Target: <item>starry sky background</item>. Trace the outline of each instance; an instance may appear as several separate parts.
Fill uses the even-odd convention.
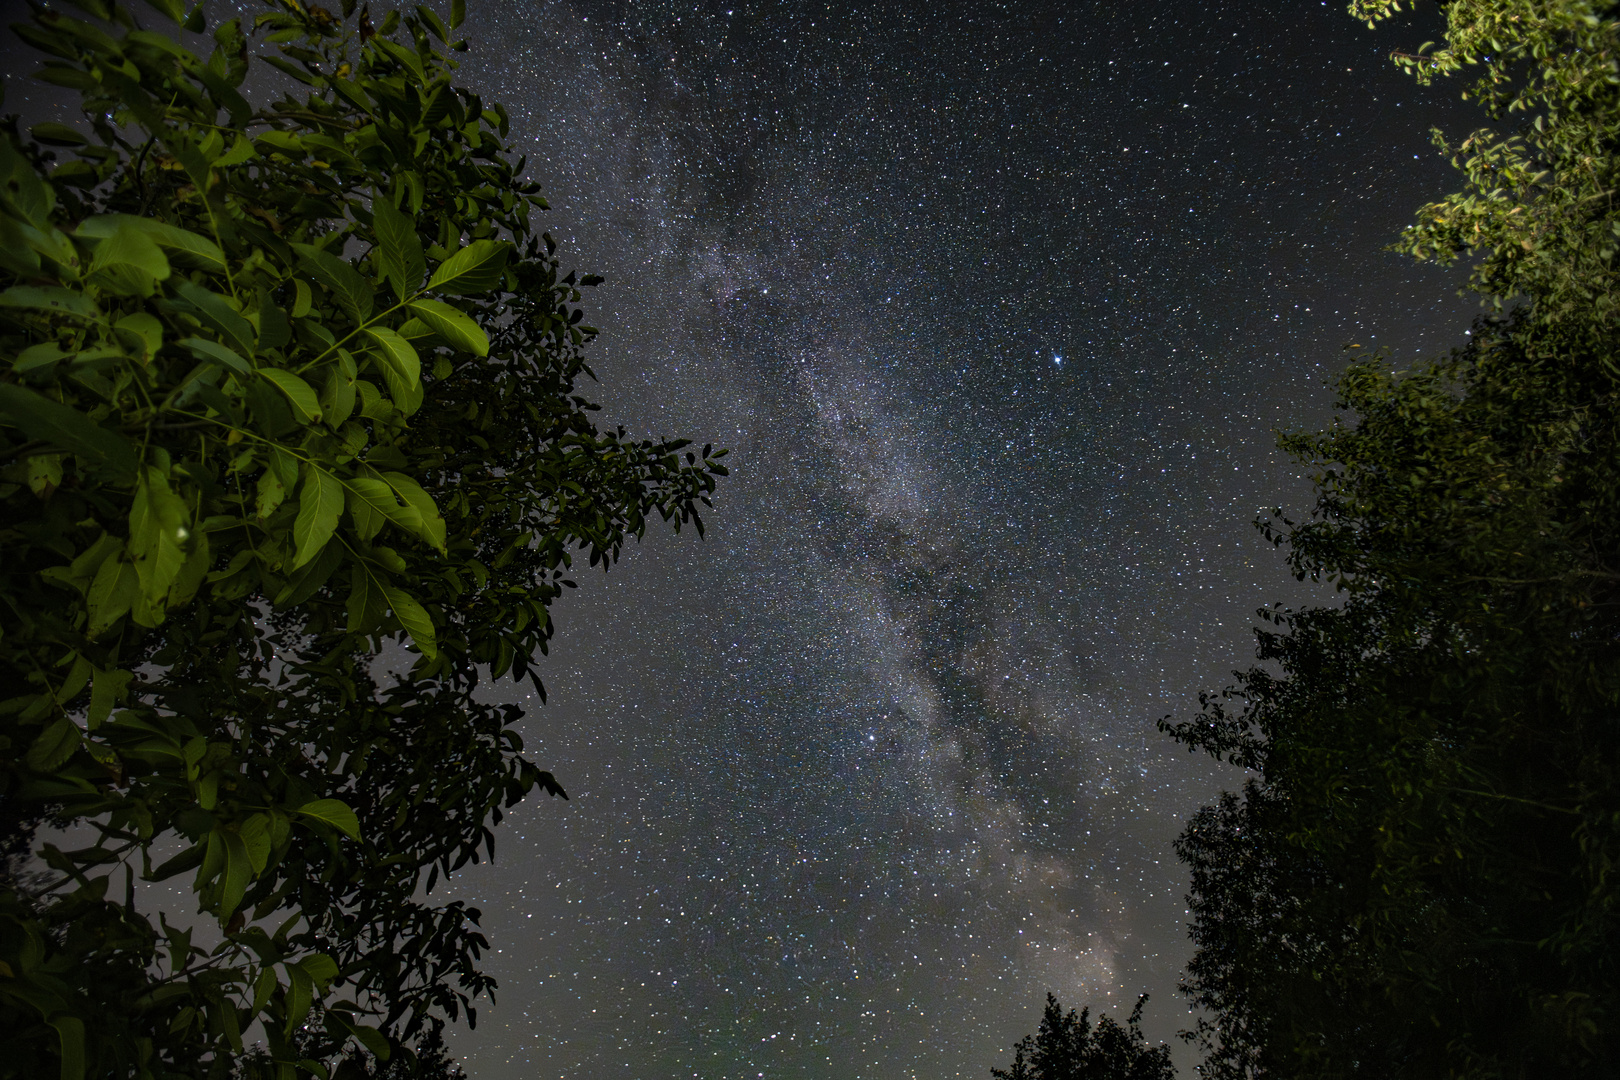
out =
[[[551,227],[579,266],[609,279],[591,298],[604,414],[638,432],[685,435],[734,448],[708,538],[657,536],[560,605],[545,707],[529,700],[528,746],[571,790],[571,803],[531,799],[508,820],[495,863],[461,875],[453,887],[485,909],[500,997],[453,1046],[477,1078],[984,1077],[1036,1023],[1044,993],[1122,1014],[1144,992],[1149,1035],[1169,1040],[1189,1017],[1174,988],[1186,955],[1183,876],[1169,845],[1191,810],[1241,779],[1186,754],[1154,730],[1247,662],[1256,607],[1309,599],[1249,524],[1262,506],[1305,507],[1309,490],[1273,449],[1276,430],[1323,424],[1347,342],[1410,358],[1458,345],[1474,310],[1452,274],[1383,251],[1417,206],[1456,184],[1426,133],[1478,124],[1453,87],[1419,88],[1388,66],[1387,51],[1439,36],[1436,12],[1373,33],[1333,2],[974,4],[487,0],[472,4],[469,82],[512,109],[515,138],[552,197]]]
[[[1273,448],[1276,431],[1324,424],[1348,342],[1411,359],[1460,344],[1475,307],[1455,297],[1459,273],[1413,264],[1382,250],[1419,205],[1456,185],[1426,130],[1465,131],[1480,121],[1449,86],[1421,89],[1387,65],[1387,51],[1440,36],[1433,4],[1398,26],[1367,31],[1334,0],[1091,3],[471,0],[466,82],[511,110],[514,141],[552,198],[549,226],[572,265],[608,278],[590,297],[603,416],[638,433],[683,435],[733,448],[707,540],[659,533],[559,604],[544,705],[516,688],[529,752],[569,788],[571,802],[533,797],[506,818],[495,861],[458,874],[449,889],[483,908],[500,995],[451,1046],[476,1079],[984,1078],[1037,1023],[1044,994],[1121,1015],[1145,992],[1148,1035],[1169,1040],[1190,1018],[1174,987],[1187,954],[1182,874],[1170,845],[1188,814],[1242,777],[1187,755],[1154,729],[1248,662],[1256,607],[1312,600],[1249,524],[1264,506],[1307,507],[1309,488]],[[7,107],[55,119],[52,91],[8,78]]]

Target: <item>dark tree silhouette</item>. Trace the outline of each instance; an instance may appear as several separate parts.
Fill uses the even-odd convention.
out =
[[[339,1059],[326,1061],[324,1065],[333,1080],[469,1080],[467,1072],[449,1055],[439,1028],[427,1032],[414,1047],[399,1046],[384,1060],[361,1048],[351,1046]],[[254,1046],[238,1061],[230,1080],[250,1080],[275,1068],[275,1058],[262,1046]],[[288,1042],[290,1048],[300,1056],[319,1055],[321,1048],[321,1017],[312,1011],[314,1022],[293,1033]]]
[[[1065,1015],[1055,997],[1049,993],[1037,1034],[1023,1038],[1015,1047],[1015,1057],[1011,1070],[991,1069],[995,1080],[1175,1080],[1169,1045],[1149,1046],[1140,1029],[1140,1017],[1148,995],[1139,998],[1124,1026],[1104,1015],[1093,1028],[1087,1008],[1077,1014],[1072,1010]]]
[[[1208,1080],[1614,1079],[1620,1058],[1620,453],[1620,203],[1612,198],[1620,170],[1620,5],[1443,0],[1444,39],[1391,54],[1420,84],[1457,74],[1492,125],[1440,145],[1463,176],[1456,191],[1423,208],[1393,246],[1421,260],[1473,262],[1470,286],[1496,314],[1476,322],[1463,349],[1406,368],[1385,353],[1348,366],[1338,385],[1342,418],[1326,429],[1282,439],[1316,489],[1309,516],[1263,518],[1264,536],[1285,548],[1295,577],[1335,587],[1332,604],[1264,611],[1255,666],[1170,731],[1176,739],[1249,771],[1253,781],[1195,815],[1177,846],[1191,873],[1192,957],[1182,986],[1199,1014],[1193,1033]],[[1403,11],[1399,0],[1353,0],[1350,12],[1370,24]]]

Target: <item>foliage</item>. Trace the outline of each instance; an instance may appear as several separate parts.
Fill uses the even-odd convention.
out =
[[[1398,377],[1372,363],[1351,369],[1340,389],[1359,423],[1287,444],[1320,468],[1315,520],[1281,530],[1297,575],[1333,579],[1346,594],[1340,607],[1273,614],[1254,669],[1175,736],[1263,774],[1244,794],[1202,811],[1182,838],[1179,851],[1192,868],[1195,955],[1186,985],[1211,1016],[1203,1028],[1214,1075],[1581,1075],[1613,1052],[1615,883],[1619,802],[1615,708],[1620,701],[1615,626],[1616,440],[1612,396],[1574,412],[1575,391],[1553,373],[1535,379],[1509,325],[1490,330],[1460,357]]]
[[[1477,254],[1470,286],[1500,309],[1517,298],[1531,303],[1524,316],[1542,332],[1558,330],[1560,342],[1612,366],[1619,298],[1614,257],[1620,237],[1612,199],[1620,173],[1614,149],[1620,137],[1620,25],[1613,0],[1452,0],[1442,5],[1448,22],[1444,43],[1393,54],[1393,61],[1423,84],[1475,68],[1478,74],[1462,95],[1478,102],[1490,118],[1512,126],[1479,128],[1455,145],[1436,130],[1435,143],[1465,176],[1465,188],[1422,208],[1395,248],[1419,258],[1446,262]],[[1352,0],[1351,14],[1372,24],[1400,10],[1399,0]]]
[[[1350,367],[1338,388],[1349,422],[1282,443],[1314,472],[1317,500],[1309,521],[1264,523],[1299,578],[1331,582],[1342,594],[1337,606],[1267,613],[1256,666],[1223,695],[1206,697],[1201,718],[1169,728],[1178,740],[1259,773],[1243,791],[1201,811],[1177,844],[1191,870],[1194,955],[1183,987],[1206,1013],[1197,1032],[1211,1077],[1607,1076],[1620,1056],[1615,868],[1620,864],[1620,621],[1620,453],[1610,264],[1620,219],[1608,202],[1619,114],[1610,5],[1455,0],[1445,49],[1396,57],[1423,78],[1479,63],[1486,71],[1471,91],[1499,117],[1524,114],[1519,130],[1475,132],[1457,151],[1465,189],[1423,210],[1400,244],[1416,256],[1478,256],[1472,287],[1515,312],[1476,323],[1470,345],[1447,358],[1395,373],[1379,358]],[[1378,18],[1396,5],[1368,0],[1352,10]]]
[[[426,1034],[417,1046],[402,1049],[383,1060],[352,1044],[335,1062],[325,1062],[333,1080],[467,1080],[467,1074],[449,1055],[444,1045],[441,1029]],[[293,1032],[290,1042],[295,1052],[305,1057],[320,1052],[322,1026],[318,1010],[312,1010],[311,1016],[300,1029]],[[247,1080],[260,1074],[274,1059],[261,1047],[253,1047],[237,1064],[232,1073],[232,1080]]]
[[[1123,1027],[1106,1015],[1093,1028],[1086,1008],[1077,1016],[1072,1009],[1065,1015],[1055,997],[1049,993],[1036,1035],[1024,1037],[1015,1047],[1015,1058],[1010,1070],[992,1069],[992,1077],[1002,1080],[1173,1080],[1175,1074],[1167,1044],[1149,1048],[1140,1029],[1140,1017],[1148,995],[1140,997]]]
[[[251,1023],[262,1023],[275,1076],[326,1072],[319,1060],[359,1045],[380,1057],[465,1010],[493,984],[478,968],[477,910],[425,900],[438,877],[492,850],[500,813],[537,786],[561,796],[557,781],[521,755],[516,709],[476,698],[479,678],[531,677],[576,550],[605,567],[654,519],[693,525],[724,470],[717,454],[598,428],[576,386],[588,376],[579,289],[600,279],[562,276],[553,241],[530,224],[545,202],[504,148],[507,114],[452,83],[461,0],[448,23],[423,6],[385,21],[279,0],[249,25],[222,22],[206,60],[106,0],[75,0],[86,20],[40,6],[16,32],[46,56],[40,78],[79,94],[85,121],[0,136],[0,501],[0,599],[0,799],[9,846],[33,842],[49,873],[0,879],[0,1076],[225,1076]],[[187,876],[221,943],[208,951],[149,910],[137,883]],[[205,30],[203,10],[149,0],[192,34]],[[279,96],[255,106],[243,96],[249,73]],[[322,1002],[316,1043],[288,1041]]]

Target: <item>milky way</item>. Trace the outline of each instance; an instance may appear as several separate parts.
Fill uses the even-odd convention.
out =
[[[592,297],[604,415],[641,433],[680,434],[733,447],[733,467],[703,540],[660,535],[560,604],[545,705],[526,698],[529,750],[571,789],[570,803],[532,799],[506,822],[496,863],[461,874],[452,887],[484,908],[500,997],[454,1045],[477,1077],[983,1077],[1035,1023],[1043,996],[1120,1011],[1149,991],[1148,1031],[1166,1039],[1188,1019],[1174,986],[1186,953],[1182,878],[1169,845],[1190,810],[1240,779],[1176,751],[1153,726],[1246,662],[1254,608],[1306,597],[1248,523],[1263,506],[1303,507],[1306,488],[1273,448],[1276,430],[1324,423],[1342,345],[1389,346],[1399,359],[1457,344],[1468,317],[1452,277],[1381,251],[1415,207],[1451,182],[1425,131],[1473,120],[1387,68],[1387,50],[1435,36],[1431,25],[1371,33],[1331,7],[1299,4],[831,5],[507,3],[473,3],[468,79],[512,110],[515,141],[552,197],[551,227],[572,262],[609,279]]]

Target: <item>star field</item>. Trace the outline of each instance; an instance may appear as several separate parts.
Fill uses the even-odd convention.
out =
[[[474,12],[472,79],[513,111],[516,138],[553,198],[554,235],[608,284],[596,292],[601,397],[615,421],[733,446],[733,469],[703,541],[658,536],[557,610],[562,632],[545,670],[551,701],[527,701],[530,748],[576,795],[570,804],[530,801],[508,823],[496,863],[460,875],[454,888],[485,908],[500,998],[454,1046],[478,1077],[983,1077],[1035,1023],[1043,995],[1124,1012],[1145,991],[1149,1035],[1169,1039],[1188,1017],[1174,990],[1186,953],[1181,874],[1169,844],[1195,806],[1241,778],[1175,752],[1153,725],[1246,662],[1255,607],[1306,597],[1248,523],[1263,506],[1302,507],[1306,488],[1273,448],[1276,430],[1323,423],[1344,343],[1414,355],[1455,345],[1469,317],[1452,274],[1406,264],[1382,250],[1412,211],[1450,182],[1425,133],[1473,118],[1387,69],[1382,56],[1429,26],[1372,34],[1328,6],[1240,5],[711,5],[502,3]]]

